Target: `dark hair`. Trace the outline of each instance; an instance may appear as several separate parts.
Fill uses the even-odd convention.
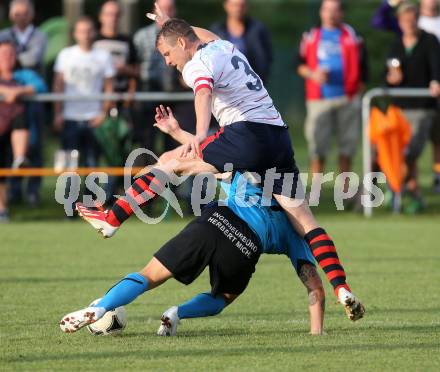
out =
[[[117,5],[119,9],[119,12],[122,13],[122,8],[120,2],[117,0],[107,0],[103,2],[99,10],[99,13],[101,13],[105,5],[107,5],[109,3],[113,3]]]
[[[159,40],[161,37],[167,40],[171,45],[175,45],[179,37],[187,39],[192,42],[196,41],[198,38],[193,29],[186,21],[182,19],[173,18],[165,22],[162,28],[158,33],[156,39],[156,47],[158,44]]]
[[[7,44],[11,45],[15,50],[16,48],[16,46],[14,40],[8,35],[4,35],[0,36],[0,45]]]

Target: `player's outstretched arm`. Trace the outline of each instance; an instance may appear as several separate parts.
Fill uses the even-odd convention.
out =
[[[152,20],[157,23],[160,29],[163,25],[169,18],[161,9],[156,1],[154,5],[155,9],[154,13],[146,13],[146,17]],[[203,43],[207,43],[211,41],[221,39],[217,35],[210,31],[199,27],[192,26],[193,29],[197,36]]]
[[[193,29],[197,36],[203,43],[207,43],[215,40],[219,40],[220,38],[219,36],[212,32],[208,30],[198,27],[192,26]]]
[[[210,89],[206,88],[203,88],[196,92],[195,99],[195,103],[196,121],[196,136],[200,144],[202,142],[206,139],[208,133],[211,120],[212,112],[212,93]]]
[[[182,129],[181,128],[177,120],[176,120],[170,107],[165,108],[162,104],[156,108],[156,113],[155,118],[156,122],[153,126],[159,129],[164,133],[169,135],[176,141],[182,144],[187,143],[195,137],[194,135]]]
[[[196,135],[191,138],[187,137],[189,140],[182,145],[182,150],[180,154],[181,157],[200,157],[200,145],[207,137],[212,113],[211,109],[212,103],[212,94],[209,88],[203,88],[196,92],[194,103],[195,104],[196,122]]]
[[[201,88],[195,95],[195,99],[194,101],[196,117],[196,136],[192,135],[182,130],[175,131],[179,138],[176,138],[175,135],[172,135],[175,140],[183,144],[180,154],[180,157],[200,157],[200,144],[207,138],[212,114],[211,108],[212,104],[212,94],[209,88]]]
[[[315,267],[306,263],[301,266],[298,275],[306,288],[308,293],[309,301],[310,324],[311,328],[310,333],[313,335],[321,335],[323,334],[325,303],[325,294],[321,280],[317,272]]]

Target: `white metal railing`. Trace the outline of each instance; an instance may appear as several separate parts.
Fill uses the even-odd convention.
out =
[[[364,180],[366,179],[365,175],[371,172],[372,159],[371,154],[371,145],[369,135],[369,127],[371,107],[371,102],[374,98],[381,97],[406,97],[415,98],[420,97],[427,98],[431,97],[429,89],[425,88],[373,88],[364,94],[362,101],[362,122],[363,134],[362,138],[363,158],[363,168]],[[363,210],[366,217],[372,217],[372,207],[368,203],[364,203]]]
[[[121,101],[125,100],[159,102],[189,102],[194,100],[194,96],[192,92],[137,92],[132,94],[126,93],[119,93],[84,95],[77,95],[54,93],[42,93],[27,97],[23,97],[23,101],[30,102],[53,102],[76,101]],[[3,177],[42,176],[57,176],[60,172],[51,168],[26,168],[22,169],[0,169],[0,176]],[[75,171],[80,174],[86,175],[93,171],[100,171],[105,172],[110,175],[124,175],[124,168],[120,167],[107,167],[103,168],[79,168]],[[4,99],[0,94],[0,102]]]

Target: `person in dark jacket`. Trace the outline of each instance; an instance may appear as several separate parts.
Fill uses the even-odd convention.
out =
[[[435,35],[440,42],[440,0],[419,0],[419,7],[418,27],[425,32]],[[399,6],[405,0],[383,0],[382,4],[378,7],[371,21],[372,26],[377,29],[388,31],[393,31],[401,35],[401,31],[395,13]],[[440,98],[437,101],[437,113],[435,122],[431,129],[430,135],[433,147],[433,189],[435,193],[440,194]]]
[[[216,23],[211,26],[211,31],[218,35],[222,39],[227,40],[234,44],[248,59],[252,67],[262,80],[266,83],[269,76],[271,63],[273,58],[272,53],[271,35],[263,23],[246,15],[248,8],[246,0],[225,0],[223,5],[226,13],[226,20]]]
[[[440,45],[435,36],[422,30],[418,26],[418,10],[416,6],[410,3],[402,2],[397,11],[397,18],[403,35],[397,37],[395,41],[391,46],[387,61],[388,69],[386,77],[387,84],[393,87],[412,88],[429,88],[432,96],[437,98],[440,94]],[[408,208],[408,212],[418,212],[423,206],[417,180],[417,160],[421,154],[425,144],[429,137],[430,129],[434,122],[436,103],[435,98],[396,98],[393,102],[403,109],[405,115],[412,127],[412,137],[406,153],[408,172],[406,188],[413,198],[413,202]]]

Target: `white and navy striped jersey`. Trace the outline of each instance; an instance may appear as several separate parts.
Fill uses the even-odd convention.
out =
[[[222,127],[241,121],[247,121],[281,126],[285,125],[280,114],[274,105],[272,100],[258,75],[253,71],[244,55],[230,42],[223,40],[216,40],[200,47],[191,60],[184,65],[182,76],[187,85],[192,88],[195,94],[202,88],[209,88],[212,92],[212,113]]]

